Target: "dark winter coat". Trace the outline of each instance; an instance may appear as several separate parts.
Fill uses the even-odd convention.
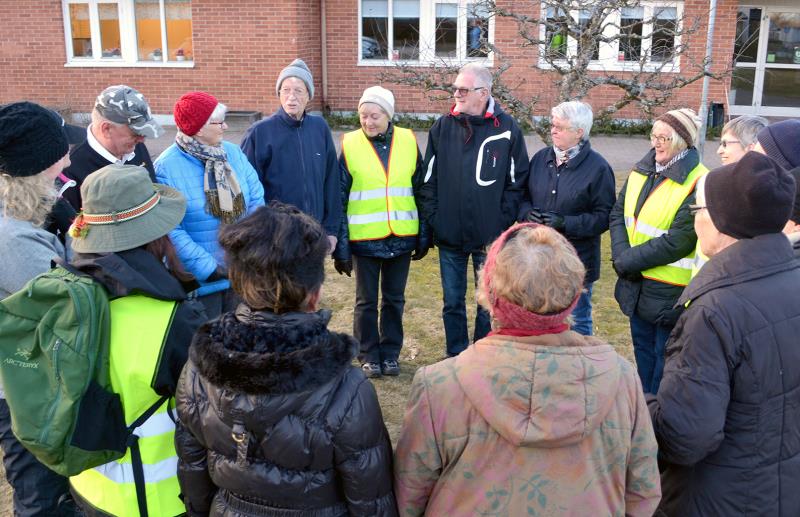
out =
[[[432,228],[436,245],[467,252],[480,251],[515,222],[523,192],[527,184],[529,162],[524,138],[516,122],[490,98],[486,113],[480,116],[451,113],[438,119],[430,129],[425,158],[425,178],[421,188],[418,207],[422,216]]]
[[[359,347],[351,337],[326,330],[330,313],[290,313],[282,315],[253,311],[243,304],[237,310],[203,326],[195,337],[176,397],[180,421],[175,435],[179,461],[179,479],[189,515],[247,515],[336,517],[341,516],[395,516],[396,505],[392,489],[392,451],[374,388],[359,369],[350,364]]]
[[[667,347],[664,373],[657,397],[648,397],[661,459],[668,465],[662,475],[663,505],[669,516],[719,516],[752,515],[781,517],[800,516],[800,348],[798,344],[800,328],[800,266],[785,235],[771,234],[738,241],[711,258],[687,287],[677,303],[689,305],[676,324]]]
[[[622,277],[618,278],[615,290],[615,297],[623,313],[629,317],[634,314],[651,323],[669,327],[673,325],[680,313],[680,308],[675,308],[675,303],[684,287],[641,278],[641,272],[652,267],[669,264],[687,256],[695,249],[697,239],[694,229],[694,218],[689,209],[689,205],[695,202],[695,190],[683,201],[667,233],[638,246],[630,247],[624,219],[624,208],[627,185],[626,181],[610,214],[610,229],[612,249],[612,260],[617,271],[630,275],[639,274],[639,280],[633,281]],[[682,184],[691,172],[699,163],[699,154],[695,148],[691,148],[685,157],[660,173],[656,173],[654,148],[633,168],[639,172],[649,176],[638,198],[635,213],[637,217],[648,196],[667,178]]]
[[[615,180],[613,171],[607,161],[598,153],[592,150],[590,143],[586,141],[576,156],[559,166],[552,146],[539,150],[531,159],[527,185],[517,219],[523,220],[532,207],[544,212],[554,212],[564,217],[565,227],[562,232],[575,248],[586,269],[586,283],[592,283],[600,277],[601,235],[608,230],[610,211],[615,201]]]
[[[293,205],[317,219],[322,225],[328,235],[338,235],[341,216],[341,204],[338,166],[335,147],[329,127],[323,118],[306,114],[300,121],[290,117],[280,106],[275,113],[250,127],[241,142],[241,148],[258,174],[264,188],[266,203],[276,200]]]
[[[429,249],[431,243],[431,237],[429,227],[425,221],[421,219],[419,234],[415,236],[397,236],[391,235],[383,239],[357,241],[353,242],[349,240],[349,230],[347,224],[347,208],[353,180],[342,151],[339,158],[341,194],[343,203],[343,212],[342,221],[336,248],[333,254],[334,258],[346,261],[351,259],[353,255],[384,259],[390,259],[417,250]],[[385,134],[380,134],[372,138],[368,137],[384,167],[388,171],[388,162],[392,148],[393,126],[391,122]],[[415,194],[415,202],[419,197],[419,189],[422,183],[424,171],[422,165],[422,156],[417,148],[417,166],[412,178],[412,187]]]

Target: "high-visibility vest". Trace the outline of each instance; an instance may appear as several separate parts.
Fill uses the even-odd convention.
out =
[[[348,201],[347,216],[350,241],[377,240],[391,235],[402,236],[413,236],[419,233],[419,218],[412,188],[412,178],[416,169],[417,157],[417,149],[416,138],[411,130],[395,127],[393,133],[387,172],[375,149],[361,129],[344,134],[342,142],[342,149],[348,169],[352,177],[352,184]]]
[[[141,295],[132,295],[110,301],[111,316],[109,369],[112,390],[120,396],[127,426],[131,424],[161,397],[150,387],[157,370],[164,342],[177,306],[175,301],[164,301]],[[186,509],[179,497],[180,491],[177,476],[177,456],[174,444],[175,426],[166,402],[133,433],[140,437],[138,441],[143,467],[148,517],[171,517],[185,513]],[[122,458],[88,470],[70,478],[72,487],[84,502],[103,512],[120,517],[140,517],[130,448]]]
[[[693,279],[709,259],[706,255],[703,254],[700,248],[699,239],[696,247],[694,260],[692,265],[691,278]]]
[[[686,199],[692,192],[698,179],[709,171],[704,165],[698,164],[689,174],[686,180],[681,184],[667,178],[650,193],[638,214],[638,218],[634,217],[637,202],[648,176],[633,170],[629,176],[625,195],[624,218],[630,245],[637,246],[668,233],[677,212]],[[672,263],[658,266],[642,271],[643,277],[660,282],[681,286],[687,285],[691,278],[691,273],[696,253],[692,251],[689,255]]]

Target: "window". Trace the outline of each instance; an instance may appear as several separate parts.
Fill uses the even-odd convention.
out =
[[[652,45],[650,56],[650,60],[660,62],[672,60],[674,54],[677,23],[677,9],[673,7],[659,7],[655,9],[653,22]]]
[[[146,63],[179,66],[193,62],[191,0],[64,0],[65,35],[67,42],[67,60],[70,65],[111,66],[134,66]]]
[[[485,8],[474,0],[360,0],[360,64],[372,64],[385,65],[387,61],[401,61],[424,65],[446,62],[450,63],[490,57],[489,44],[492,38],[492,20]]]
[[[620,27],[621,35],[619,41],[619,48],[618,61],[637,61],[641,58],[642,36],[643,32],[644,10],[640,5],[639,7],[626,7],[621,10],[620,23]]]

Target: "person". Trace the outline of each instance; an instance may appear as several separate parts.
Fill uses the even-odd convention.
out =
[[[568,318],[582,292],[585,272],[583,264],[566,238],[549,227],[525,222],[504,232],[491,246],[479,283],[479,300],[491,314],[493,331],[456,357],[417,370],[395,455],[395,487],[400,515],[614,515],[651,516],[660,499],[656,443],[640,383],[632,365],[601,340],[569,331]]]
[[[306,113],[307,104],[314,98],[314,87],[312,74],[303,60],[296,59],[282,70],[276,82],[276,91],[281,105],[275,113],[250,127],[241,142],[241,148],[257,172],[263,185],[266,202],[276,200],[294,205],[315,218],[322,224],[328,236],[331,252],[335,248],[342,212],[339,181],[339,171],[335,148],[329,127],[323,118]]]
[[[800,515],[800,442],[797,438],[800,427],[797,398],[800,387],[800,348],[796,345],[800,329],[800,266],[781,230],[792,210],[796,186],[792,176],[770,158],[750,151],[739,162],[715,169],[698,183],[695,228],[703,252],[711,258],[687,287],[677,302],[686,306],[669,341],[664,375],[658,395],[647,395],[662,464],[663,513],[670,516],[740,515],[744,513],[781,516]]]
[[[353,333],[360,346],[359,360],[367,377],[376,378],[382,375],[396,376],[400,374],[399,357],[403,342],[403,313],[405,301],[404,293],[411,260],[421,260],[430,248],[430,238],[424,222],[420,224],[416,202],[423,175],[422,160],[413,131],[393,125],[394,99],[392,92],[379,86],[373,86],[364,90],[358,106],[361,129],[343,134],[340,160],[343,207],[344,216],[334,256],[334,266],[339,273],[350,276],[355,265],[356,277],[356,300],[353,316]],[[378,319],[378,288],[381,292],[380,325]]]
[[[439,118],[430,129],[424,163],[425,171],[424,183],[420,189],[418,206],[423,218],[434,231],[434,242],[438,247],[444,303],[442,313],[446,339],[447,356],[457,355],[469,345],[465,300],[467,289],[467,264],[471,256],[475,279],[486,258],[485,247],[515,221],[528,174],[528,154],[522,133],[513,118],[502,111],[491,95],[492,75],[485,67],[472,63],[462,67],[453,86],[455,103],[448,114]],[[481,340],[489,331],[489,315],[477,306],[473,341]]]
[[[150,108],[143,95],[136,90],[126,85],[115,85],[105,89],[97,97],[91,115],[91,122],[86,131],[86,141],[76,146],[70,153],[71,165],[63,171],[60,185],[63,189],[61,196],[69,202],[76,211],[80,211],[82,207],[80,188],[85,179],[92,173],[110,164],[127,164],[143,166],[147,169],[152,180],[155,180],[153,163],[144,142],[146,138],[157,138],[163,134],[164,130],[151,115]]]
[[[187,269],[201,284],[196,294],[205,307],[208,318],[214,318],[227,311],[234,309],[238,302],[230,289],[223,253],[218,243],[217,234],[221,225],[232,223],[264,204],[263,189],[256,172],[238,146],[223,140],[227,107],[210,94],[202,91],[193,91],[182,95],[175,104],[174,116],[178,130],[174,143],[161,154],[155,164],[157,182],[176,188],[187,200],[186,214],[178,226],[170,232],[170,238],[175,246],[178,256]]]
[[[188,355],[188,346],[194,331],[207,319],[199,302],[187,299],[186,290],[191,289],[192,279],[178,259],[167,233],[182,220],[186,204],[182,195],[168,186],[153,184],[146,169],[138,166],[111,164],[91,174],[80,187],[84,208],[70,228],[75,255],[71,263],[74,268],[92,277],[106,288],[110,301],[109,367],[112,391],[120,396],[127,426],[163,396],[174,396],[179,376]],[[87,516],[135,517],[141,515],[176,516],[184,513],[177,477],[173,416],[168,413],[169,401],[165,401],[147,421],[137,428],[144,474],[144,487],[134,481],[130,448],[122,458],[70,477],[71,492]],[[140,499],[140,489],[145,500]]]
[[[67,232],[77,213],[74,207],[63,197],[63,193],[76,185],[75,181],[64,176],[63,171],[57,177],[55,182],[59,190],[57,199],[51,210],[44,227],[50,232],[57,236],[68,253],[70,252],[69,244],[67,240]],[[59,112],[51,110],[55,118],[59,121],[66,136],[70,151],[87,140],[86,129],[66,122]]]
[[[28,102],[17,102],[0,106],[0,264],[0,300],[21,289],[30,280],[39,274],[49,271],[53,259],[67,259],[64,247],[56,235],[43,228],[57,198],[55,179],[70,162],[66,135],[52,112],[36,104]],[[0,441],[6,478],[13,492],[13,514],[22,517],[71,515],[68,480],[42,465],[12,434],[10,410],[4,396],[0,380]]]
[[[471,57],[480,56],[481,50],[481,40],[482,34],[481,19],[476,17],[471,19],[468,34],[468,50],[467,54]]]
[[[518,219],[547,225],[564,234],[575,248],[587,271],[584,283],[584,290],[573,313],[574,322],[572,329],[584,335],[592,335],[593,327],[591,299],[593,283],[599,279],[601,254],[601,236],[608,228],[609,213],[616,199],[614,173],[607,161],[590,147],[589,136],[593,119],[592,109],[588,104],[578,101],[568,101],[555,106],[551,111],[551,133],[553,144],[538,151],[531,159],[527,186],[519,212]]]
[[[275,202],[220,230],[220,243],[225,250],[232,286],[243,301],[236,310],[204,325],[194,338],[187,365],[182,374],[176,400],[180,418],[176,436],[179,458],[179,477],[188,515],[230,515],[397,516],[391,476],[391,447],[374,387],[352,362],[358,346],[351,337],[328,330],[330,311],[318,310],[329,245],[324,230],[314,219],[293,206]]]
[[[757,135],[763,128],[767,126],[768,122],[765,118],[759,116],[747,115],[743,115],[729,121],[723,126],[719,145],[717,152],[723,165],[734,163],[740,159],[748,152],[754,149],[757,142]]]
[[[757,141],[754,147],[755,151],[768,156],[774,160],[783,168],[790,171],[800,166],[800,119],[788,119],[770,125],[762,129],[757,136]]]
[[[696,237],[689,205],[694,203],[694,188],[697,180],[707,172],[695,147],[701,121],[691,109],[679,109],[667,112],[658,118],[653,126],[650,138],[653,147],[634,168],[625,183],[610,214],[612,265],[618,276],[615,291],[615,297],[623,313],[629,318],[635,358],[645,392],[657,393],[663,369],[665,344],[680,312],[675,303],[690,279],[695,256]]]

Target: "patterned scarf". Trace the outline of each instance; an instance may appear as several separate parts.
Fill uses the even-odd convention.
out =
[[[577,156],[583,146],[584,141],[582,139],[578,144],[566,150],[562,150],[555,146],[553,148],[555,154],[557,167],[558,166]]]
[[[176,139],[176,143],[180,149],[204,163],[205,168],[204,181],[204,190],[206,198],[206,210],[226,224],[234,223],[246,210],[245,202],[235,173],[229,164],[226,153],[221,145],[215,146],[204,144],[192,137],[178,132]]]
[[[662,165],[657,162],[655,164],[657,174],[663,171],[667,169],[683,158],[689,153],[689,149],[685,149],[679,153],[669,160],[666,164]]]

